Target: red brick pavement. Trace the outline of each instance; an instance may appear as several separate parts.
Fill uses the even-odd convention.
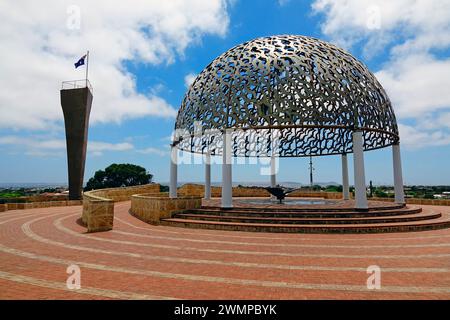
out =
[[[286,234],[254,233],[189,229],[148,225],[128,214],[129,202],[116,203],[114,229],[108,232],[89,234],[77,222],[82,210],[81,206],[32,209],[0,213],[0,299],[222,299],[450,299],[450,229],[409,233],[348,235]],[[66,289],[66,267],[74,263],[81,268],[81,290]],[[366,286],[368,275],[366,270],[369,265],[378,265],[381,269],[381,290],[369,290]],[[450,214],[450,207],[423,206],[424,211],[432,210]]]

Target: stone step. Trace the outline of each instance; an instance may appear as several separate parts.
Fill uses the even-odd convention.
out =
[[[400,232],[421,231],[450,228],[450,215],[446,214],[438,218],[417,221],[403,222],[379,223],[357,224],[287,224],[265,223],[254,223],[198,220],[177,218],[163,219],[160,223],[167,226],[209,229],[236,231],[259,232],[290,233],[377,233]]]
[[[248,216],[239,216],[198,214],[182,213],[175,214],[173,218],[180,219],[224,222],[253,223],[285,224],[353,224],[389,223],[394,222],[404,222],[426,220],[436,219],[441,217],[441,213],[416,213],[393,216],[369,217],[361,217],[341,218],[329,217],[325,218],[319,217],[310,218],[298,217],[270,217]]]
[[[322,209],[321,211],[281,211],[277,210],[267,211],[262,211],[258,208],[257,210],[240,210],[243,208],[223,209],[218,208],[215,210],[208,208],[202,208],[183,211],[184,214],[209,215],[252,217],[270,217],[275,218],[275,217],[298,218],[352,218],[375,217],[406,215],[417,213],[419,213],[423,210],[419,207],[410,206],[412,207],[404,207],[396,210],[388,209],[390,210],[362,211],[357,211],[349,210],[337,212],[326,209]]]
[[[276,205],[257,205],[258,211],[261,212],[320,212],[324,210],[324,206],[304,206],[303,208],[298,206],[284,206],[274,204]],[[382,205],[373,204],[369,207],[368,211],[398,210],[407,207],[403,204],[390,204],[386,205],[385,203]],[[334,207],[331,205],[326,205],[326,212],[342,212],[355,211],[351,208],[347,207],[342,207],[338,206]],[[227,210],[254,211],[256,206],[241,206],[239,205],[235,207],[230,209],[224,209]],[[201,209],[212,211],[220,211],[225,210],[217,206],[213,206],[203,205]]]

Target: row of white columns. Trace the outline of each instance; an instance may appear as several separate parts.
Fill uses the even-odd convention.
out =
[[[355,197],[355,209],[367,209],[368,205],[366,189],[363,147],[363,140],[362,131],[353,131],[353,151],[354,173]],[[394,186],[395,198],[395,202],[399,204],[404,204],[405,202],[403,184],[400,150],[400,143],[392,144],[393,166]],[[349,188],[347,154],[343,153],[342,156],[342,175],[343,195],[343,199],[346,200],[350,199]]]
[[[353,150],[354,174],[355,196],[355,208],[364,210],[368,208],[367,194],[366,190],[362,131],[353,131]],[[222,191],[221,204],[222,208],[232,208],[232,174],[231,133],[227,131],[223,134]],[[401,204],[405,204],[403,185],[400,149],[399,143],[392,145],[395,202]],[[176,146],[171,146],[171,153],[170,176],[170,189],[169,194],[170,198],[177,198],[177,150]],[[349,185],[349,180],[347,154],[343,153],[341,158],[342,162],[342,172],[343,200],[350,200]],[[211,155],[207,152],[205,166],[205,199],[211,199]],[[274,155],[271,157],[270,180],[270,184],[272,187],[276,186],[276,159]]]

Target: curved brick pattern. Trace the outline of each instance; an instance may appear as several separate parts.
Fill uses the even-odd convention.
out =
[[[115,203],[114,230],[100,233],[88,233],[79,222],[82,206],[10,211],[0,214],[0,299],[26,298],[59,299],[316,299],[401,299],[450,299],[450,230],[446,229],[411,233],[326,235],[310,234],[256,233],[178,228],[150,225],[129,214],[130,202]],[[81,268],[81,290],[66,289],[66,267],[75,263]],[[380,290],[368,290],[366,284],[368,276],[366,270],[369,265],[379,265],[382,273]],[[437,213],[449,215],[449,207],[423,206],[422,215]]]

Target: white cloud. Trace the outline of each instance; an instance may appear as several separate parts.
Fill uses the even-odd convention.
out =
[[[373,50],[373,46],[380,40],[382,48],[389,42],[401,39],[407,39],[395,50],[418,49],[427,50],[431,48],[444,48],[450,45],[450,2],[438,0],[316,0],[312,6],[314,12],[325,14],[325,20],[321,27],[323,33],[329,36],[336,42],[349,46],[359,41],[363,41],[369,46],[369,50]]]
[[[44,135],[39,135],[26,137],[15,135],[7,135],[9,136],[0,137],[0,148],[7,146],[9,151],[13,150],[29,156],[48,157],[60,157],[66,155],[66,141],[63,139],[48,138]],[[143,154],[152,154],[160,156],[166,156],[170,153],[168,149],[164,150],[159,148],[150,147],[142,149],[136,149],[133,143],[131,143],[131,139],[125,139],[125,142],[114,143],[99,141],[88,141],[87,152],[91,155],[96,156],[100,156],[107,152],[120,152],[131,151]]]
[[[407,148],[405,149],[417,149],[425,147],[429,147],[442,146],[450,144],[450,135],[442,130],[424,130],[415,127],[402,124],[399,124],[399,130],[401,138],[401,144]]]
[[[291,1],[289,0],[277,0],[278,4],[281,6],[283,6],[289,3]]]
[[[434,112],[450,108],[450,59],[443,60],[439,60],[427,55],[408,55],[401,59],[391,60],[384,68],[375,74],[386,90],[395,108],[396,114],[399,118],[415,118],[419,119]]]
[[[114,143],[101,142],[97,141],[93,141],[88,143],[88,151],[94,152],[113,151],[124,151],[131,150],[135,147],[132,144],[127,142],[119,143],[114,144]]]
[[[36,137],[24,137],[11,135],[9,136],[0,137],[0,146],[4,145],[17,149],[25,150],[24,154],[32,156],[60,156],[65,155],[66,145],[66,141],[63,139],[48,139],[44,137],[34,136]],[[127,151],[135,149],[132,143],[127,142],[117,143],[113,143],[97,141],[89,141],[88,144],[87,150],[90,154],[97,155],[101,155],[105,152],[118,151]]]
[[[169,155],[169,151],[167,150],[158,149],[158,148],[149,147],[144,149],[138,150],[137,151],[138,153],[147,154],[154,154],[160,156],[165,156]]]
[[[191,73],[187,74],[184,78],[185,85],[188,89],[191,85],[195,80],[197,76],[198,75],[194,73]]]
[[[119,122],[125,119],[147,116],[174,117],[176,112],[171,105],[151,92],[145,94],[136,92],[135,77],[125,69],[123,63],[127,60],[151,64],[172,63],[190,45],[199,41],[203,34],[225,35],[228,27],[227,5],[226,0],[161,1],[157,0],[136,0],[131,3],[122,1],[90,1],[86,0],[44,1],[0,1],[0,40],[2,47],[0,54],[0,68],[3,81],[0,93],[0,128],[45,130],[62,119],[58,92],[62,81],[84,78],[85,67],[74,69],[73,63],[89,48],[90,52],[89,74],[94,88],[94,100],[91,115],[91,122]],[[77,30],[68,29],[67,25],[73,20],[66,10],[73,4],[81,9],[81,28]]]
[[[401,139],[405,145],[413,148],[420,147],[450,144],[450,126],[448,122],[450,115],[450,58],[433,55],[434,50],[448,50],[450,46],[450,1],[428,0],[399,0],[395,1],[385,0],[316,0],[312,6],[314,12],[324,14],[325,18],[321,26],[322,32],[334,42],[349,49],[357,43],[362,44],[364,56],[370,57],[387,48],[389,56],[382,69],[375,73],[391,99],[398,119]],[[407,118],[409,125],[404,123]]]

